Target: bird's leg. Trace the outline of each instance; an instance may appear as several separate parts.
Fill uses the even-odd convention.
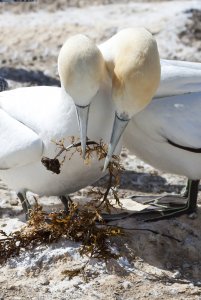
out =
[[[167,194],[156,197],[156,196],[139,195],[141,196],[136,195],[132,196],[131,199],[141,204],[146,205],[151,205],[155,207],[158,207],[166,209],[173,206],[183,207],[186,198],[188,198],[189,189],[191,182],[191,180],[188,180],[186,185],[185,190],[182,194]]]
[[[185,193],[179,197],[183,199],[182,200],[186,199],[186,203],[182,205],[181,204],[176,207],[174,206],[166,206],[166,209],[163,204],[163,206],[158,206],[159,209],[152,209],[146,208],[141,211],[133,212],[128,212],[130,213],[125,212],[120,214],[111,215],[107,214],[102,215],[103,219],[107,222],[123,219],[130,217],[134,217],[141,216],[149,214],[159,214],[159,216],[143,220],[146,222],[152,222],[170,218],[180,216],[184,214],[190,214],[196,211],[197,205],[197,199],[199,183],[199,180],[188,180],[187,187]]]
[[[22,205],[23,211],[25,214],[26,220],[30,219],[29,218],[29,211],[31,208],[31,206],[27,198],[26,197],[26,192],[18,192],[18,194],[17,195],[20,200]]]
[[[59,196],[59,197],[61,201],[64,206],[66,214],[69,214],[69,203],[72,203],[72,201],[70,197],[71,196],[67,196],[61,195],[63,196]]]
[[[145,222],[150,222],[157,221],[165,219],[170,219],[168,218],[180,216],[184,214],[190,214],[196,212],[197,204],[197,200],[199,184],[199,180],[188,180],[187,189],[185,196],[187,195],[187,197],[185,197],[187,200],[185,204],[181,208],[181,206],[177,208],[172,208],[162,211],[162,216],[145,220]]]
[[[196,211],[197,205],[197,199],[199,188],[199,180],[188,180],[188,183],[186,192],[185,192],[187,200],[186,205],[185,205],[187,209],[187,213],[192,213]]]

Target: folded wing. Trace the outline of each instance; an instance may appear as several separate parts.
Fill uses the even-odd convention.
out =
[[[151,102],[149,106],[135,117],[136,122],[143,132],[144,130],[148,137],[160,143],[165,141],[169,143],[175,144],[174,147],[186,148],[186,151],[196,152],[201,150],[201,92],[197,92],[199,93],[186,94],[169,97],[160,98],[155,100]]]
[[[160,85],[154,98],[157,98],[182,94],[190,93],[195,92],[201,92],[201,63],[195,63],[191,62],[179,61],[165,60],[161,59],[161,80]]]
[[[15,167],[22,166],[31,163],[40,159],[42,155],[43,151],[43,143],[39,136],[31,129],[8,114],[2,109],[0,109],[0,169],[9,169]]]

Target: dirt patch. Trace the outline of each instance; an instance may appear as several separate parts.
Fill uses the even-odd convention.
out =
[[[9,4],[11,3],[0,3],[0,13],[2,13],[6,11],[9,11],[18,14],[24,12],[35,12],[42,9],[50,12],[54,12],[57,10],[61,10],[72,7],[82,8],[82,7],[94,5],[95,6],[99,5],[103,5],[124,3],[133,3],[138,2],[136,3],[145,2],[163,2],[163,0],[60,0],[56,1],[52,0],[37,0],[33,3],[19,3],[21,2]],[[174,1],[172,0],[165,0],[168,1]]]
[[[197,48],[199,52],[201,49],[201,10],[196,9],[192,9],[186,12],[189,16],[189,17],[184,30],[179,34],[179,36],[181,40],[185,45],[189,45],[190,44]]]

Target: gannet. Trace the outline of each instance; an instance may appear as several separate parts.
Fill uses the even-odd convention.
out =
[[[133,116],[126,129],[123,138],[124,146],[128,148],[132,154],[134,154],[144,161],[156,168],[165,172],[186,176],[188,179],[186,193],[183,195],[187,200],[185,205],[174,210],[168,210],[163,212],[164,216],[156,219],[180,215],[184,213],[191,213],[196,210],[197,202],[198,187],[201,176],[201,81],[201,64],[188,62],[177,61],[161,60],[161,80],[160,85],[153,99],[150,103],[144,110]]]
[[[26,197],[26,191],[31,191],[39,195],[65,195],[76,191],[90,184],[104,175],[101,169],[101,165],[103,168],[103,161],[98,161],[96,155],[93,156],[89,165],[86,165],[78,153],[75,153],[69,161],[72,151],[68,153],[62,166],[60,174],[55,174],[45,169],[41,162],[43,156],[53,158],[58,151],[57,147],[53,141],[58,141],[64,138],[67,144],[70,136],[78,137],[79,133],[75,105],[83,105],[83,102],[92,101],[90,109],[91,113],[88,120],[88,134],[90,138],[98,142],[101,138],[107,144],[111,135],[114,111],[114,106],[111,100],[111,81],[108,75],[105,63],[101,53],[97,47],[90,39],[83,35],[78,35],[71,38],[65,43],[60,52],[58,60],[58,67],[61,83],[61,88],[41,86],[39,87],[26,87],[0,93],[0,178],[12,189],[16,191],[22,202],[26,211],[29,207]],[[116,151],[120,151],[120,147]]]

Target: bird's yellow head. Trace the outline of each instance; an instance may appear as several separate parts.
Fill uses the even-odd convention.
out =
[[[160,83],[160,60],[156,41],[150,32],[143,28],[129,28],[121,31],[111,38],[109,42],[110,44],[111,54],[106,56],[106,65],[112,80],[112,96],[116,109],[116,114],[114,122],[112,134],[104,169],[105,170],[110,160],[120,138],[130,119],[136,114],[142,110],[148,105],[155,93]]]
[[[102,80],[105,65],[103,57],[100,51],[93,41],[84,35],[79,34],[70,38],[65,42],[60,51],[58,58],[58,69],[62,85],[65,89],[68,94],[72,97],[76,104],[83,106],[88,105],[93,97],[97,92],[100,86],[100,83]]]
[[[113,86],[112,96],[115,104],[118,116],[126,114],[130,118],[148,105],[155,93],[159,85],[160,79],[160,60],[156,41],[150,32],[143,28],[129,28],[121,31],[112,38],[114,44],[113,63],[110,62],[110,74],[112,78]],[[113,65],[113,70],[111,66],[111,65]]]
[[[83,157],[85,156],[87,129],[88,118],[89,108],[90,104],[94,97],[97,93],[100,87],[105,69],[105,63],[102,55],[100,51],[93,41],[92,41],[87,37],[81,34],[79,34],[70,38],[65,42],[60,51],[58,59],[58,71],[60,76],[61,84],[62,88],[71,96],[76,106],[81,138]]]

